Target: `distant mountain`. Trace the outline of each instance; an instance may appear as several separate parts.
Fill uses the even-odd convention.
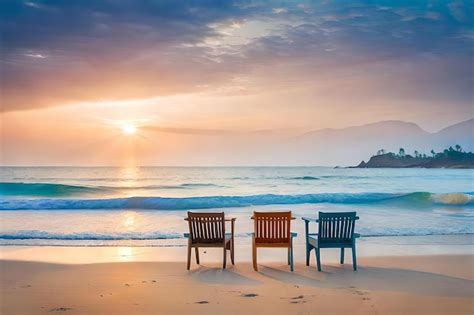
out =
[[[474,151],[474,119],[470,119],[450,126],[443,129],[436,133],[431,134],[429,141],[434,144],[439,148],[440,146],[444,148],[448,147],[454,144],[453,142],[455,139],[457,144],[462,145],[466,151]]]
[[[397,152],[400,147],[404,148],[407,153],[411,153],[415,150],[428,154],[431,150],[440,151],[447,147],[459,144],[467,151],[474,151],[474,118],[445,128],[435,133],[427,132],[414,123],[394,120],[377,122],[365,125],[338,129],[324,129],[311,131],[292,139],[288,144],[291,151],[296,153],[290,158],[294,164],[331,165],[352,165],[371,156],[380,149]]]
[[[473,142],[474,118],[451,126],[434,133],[427,132],[414,123],[395,120],[385,121],[339,129],[327,129],[315,130],[304,133],[294,129],[268,130],[264,129],[246,132],[227,130],[220,130],[169,128],[148,128],[147,131],[173,133],[174,140],[173,145],[177,153],[170,154],[166,158],[163,152],[162,157],[165,165],[188,165],[192,155],[192,165],[204,165],[223,166],[227,165],[246,166],[258,165],[271,166],[307,166],[311,165],[332,166],[348,166],[355,165],[373,155],[379,150],[384,148],[386,152],[398,152],[400,147],[404,147],[406,154],[412,154],[416,150],[429,155],[432,149],[438,152],[457,144],[461,145],[465,151],[474,151]],[[153,163],[155,156],[150,154],[146,157]],[[150,139],[155,137],[151,134]]]

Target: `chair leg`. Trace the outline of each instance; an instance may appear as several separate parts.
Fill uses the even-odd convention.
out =
[[[287,260],[289,266],[291,263],[291,247],[288,247]]]
[[[258,271],[257,262],[257,250],[254,238],[253,240],[252,247],[252,255],[253,267],[255,271]]]
[[[311,247],[309,241],[309,221],[306,221],[305,219],[305,236],[306,254],[306,266],[309,266],[310,262],[310,257]]]
[[[344,264],[344,248],[341,248],[340,260],[340,264]]]
[[[317,263],[317,267],[318,271],[321,271],[320,253],[320,248],[315,248],[316,258]]]
[[[192,249],[190,245],[188,243],[188,248],[187,263],[187,270],[190,270],[191,256],[191,249]]]
[[[232,265],[235,265],[234,258],[234,242],[232,239],[230,251],[231,251],[231,261]]]
[[[293,249],[293,245],[292,243],[294,242],[291,242],[290,253],[290,269],[292,273],[294,270],[294,264]]]
[[[226,256],[227,258],[226,251],[227,251],[226,246],[224,246],[223,251],[223,269],[227,268],[226,267]]]
[[[312,247],[310,247],[310,246],[307,242],[306,247],[306,266],[309,266],[310,264],[310,254]]]
[[[199,248],[197,247],[195,247],[195,252],[196,260],[197,264],[200,264],[199,252]]]
[[[357,269],[357,265],[356,252],[356,248],[355,243],[352,247],[352,254],[353,266],[353,270],[356,271]]]

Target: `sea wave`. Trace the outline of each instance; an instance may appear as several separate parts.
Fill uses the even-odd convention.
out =
[[[210,183],[185,183],[173,185],[155,185],[133,186],[91,186],[73,185],[53,183],[36,183],[14,182],[0,182],[0,196],[26,196],[63,197],[100,194],[111,193],[130,190],[158,190],[191,189],[214,187],[225,187]]]
[[[0,200],[0,210],[57,210],[66,209],[70,210],[81,209],[144,209],[167,210],[205,209],[280,204],[312,204],[323,203],[346,204],[368,204],[379,203],[401,205],[408,207],[417,207],[443,205],[458,206],[474,206],[474,193],[466,193],[432,194],[425,191],[405,194],[379,193],[329,193],[307,194],[289,195],[267,194],[240,196],[215,196],[193,197],[138,197],[95,199],[6,199]]]
[[[104,232],[100,233],[94,232],[84,232],[68,233],[54,232],[39,230],[20,230],[16,231],[0,232],[0,239],[7,240],[56,240],[75,241],[88,240],[103,241],[126,240],[155,240],[178,239],[184,238],[184,233],[169,231],[160,231],[140,232],[136,231],[130,232]],[[251,233],[236,233],[234,237],[247,237],[251,236]]]
[[[57,196],[68,196],[88,194],[97,194],[109,191],[106,187],[92,187],[76,185],[57,184],[47,183],[34,183],[12,182],[0,182],[0,196],[48,196],[52,197]]]
[[[101,240],[105,241],[110,240],[150,240],[183,238],[183,234],[174,232],[131,232],[109,233],[111,234],[103,233],[86,232],[74,233],[68,233],[50,232],[38,230],[20,230],[6,233],[0,233],[0,239],[13,240],[26,240],[31,239],[54,240]]]
[[[297,177],[293,177],[290,179],[301,180],[319,180],[319,178],[318,177],[310,176],[301,176]]]
[[[19,230],[17,231],[5,231],[0,233],[0,240],[9,241],[21,240],[25,241],[32,240],[40,240],[49,241],[44,244],[55,244],[50,242],[59,241],[143,241],[164,240],[183,239],[185,234],[173,231],[160,231],[140,232],[136,231],[130,232],[77,232],[73,233],[45,231],[41,230]],[[434,227],[418,228],[394,227],[390,228],[382,227],[367,228],[367,227],[358,228],[357,232],[363,237],[411,236],[449,235],[473,235],[474,229],[468,225],[448,228],[438,228]],[[236,233],[235,237],[241,238],[250,237],[252,233]],[[31,243],[22,243],[26,245]]]

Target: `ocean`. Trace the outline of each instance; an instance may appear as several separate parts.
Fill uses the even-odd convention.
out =
[[[183,234],[188,229],[184,219],[188,210],[201,211],[225,211],[227,216],[237,217],[236,229],[237,237],[246,242],[253,227],[250,217],[253,211],[292,210],[296,218],[292,228],[300,233],[299,241],[303,241],[303,227],[302,216],[317,216],[318,211],[357,211],[360,218],[355,229],[364,237],[385,236],[457,235],[474,233],[474,170],[438,169],[355,169],[318,167],[53,167],[0,167],[0,245],[99,246],[184,246]]]

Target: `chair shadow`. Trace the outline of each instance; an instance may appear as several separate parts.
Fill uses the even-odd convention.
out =
[[[230,269],[214,268],[205,267],[199,266],[199,268],[190,271],[190,275],[196,280],[202,282],[210,284],[221,284],[244,285],[257,285],[262,284],[262,282],[251,278],[246,277]]]
[[[299,266],[293,274],[289,271],[261,266],[260,273],[265,276],[281,282],[311,286],[323,288],[375,290],[384,291],[394,291],[424,295],[429,295],[449,297],[474,297],[474,281],[435,273],[425,272],[405,269],[393,268],[368,267],[360,266],[357,271],[353,271],[349,266],[343,266],[339,267],[331,266],[323,266],[323,272],[318,272],[314,266]]]

